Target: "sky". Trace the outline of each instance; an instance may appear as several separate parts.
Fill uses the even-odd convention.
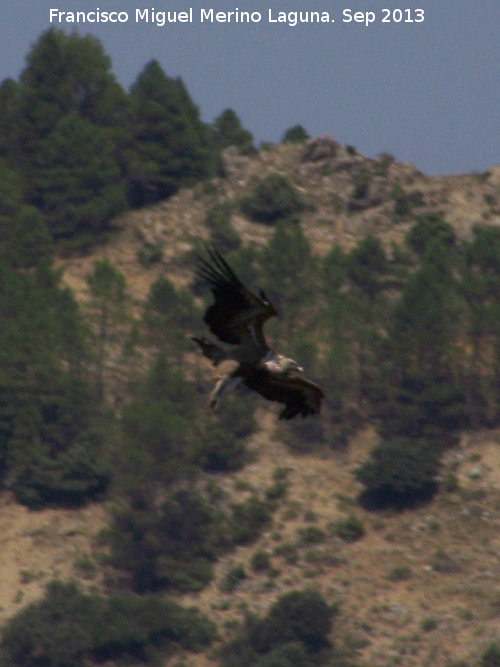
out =
[[[4,0],[0,9],[0,80],[19,77],[30,49],[41,33],[51,27],[97,36],[112,61],[115,76],[127,91],[149,60],[156,59],[169,77],[181,77],[205,122],[211,122],[227,108],[232,108],[257,142],[277,142],[289,128],[301,123],[310,136],[329,134],[338,142],[355,146],[360,153],[370,157],[389,152],[400,162],[411,162],[427,175],[481,172],[500,162],[500,0],[300,0],[156,0],[148,3],[140,0]],[[89,18],[97,17],[102,18],[104,12],[120,12],[121,22],[67,22],[68,12],[92,12]],[[312,11],[328,21],[294,22],[294,16],[313,19]],[[162,23],[162,12],[167,12],[178,21]],[[188,16],[191,9],[193,21],[181,22],[182,12]],[[137,19],[147,8],[149,21]],[[243,12],[251,13],[254,20],[246,23]]]

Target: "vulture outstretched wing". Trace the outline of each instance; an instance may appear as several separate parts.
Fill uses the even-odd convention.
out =
[[[247,340],[250,335],[255,345],[267,347],[262,331],[263,323],[277,312],[274,307],[268,300],[266,294],[262,291],[257,295],[244,286],[221,255],[214,249],[207,248],[208,260],[200,257],[197,270],[198,276],[208,283],[215,298],[215,302],[206,311],[204,320],[212,333],[225,343],[236,344],[241,344]]]
[[[304,417],[310,414],[319,414],[321,407],[321,401],[324,396],[322,389],[316,384],[297,375],[273,373],[261,368],[246,369],[242,368],[243,382],[247,387],[257,392],[268,400],[284,403],[285,407],[279,415],[280,419],[291,419],[299,414]]]

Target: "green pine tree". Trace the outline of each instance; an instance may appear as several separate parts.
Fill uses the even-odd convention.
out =
[[[344,419],[346,409],[356,403],[359,395],[359,381],[357,351],[357,342],[360,335],[358,301],[347,288],[348,282],[346,256],[340,246],[333,246],[323,260],[322,275],[324,305],[320,312],[321,329],[323,333],[323,340],[326,344],[326,353],[321,365],[321,382],[328,396],[329,403],[332,407],[335,417],[341,421]]]
[[[122,209],[126,202],[122,173],[121,149],[124,143],[127,97],[111,71],[111,62],[97,39],[89,35],[83,37],[75,33],[68,35],[61,30],[49,29],[40,36],[28,55],[18,83],[7,79],[0,88],[0,152],[8,161],[8,167],[18,173],[24,203],[35,205],[42,213],[53,236],[70,236],[83,230],[93,233],[105,228],[110,218]],[[17,184],[10,193],[17,192]]]
[[[436,240],[440,240],[442,244],[450,248],[455,244],[455,234],[451,225],[445,222],[441,213],[435,212],[431,212],[417,216],[416,221],[406,236],[406,243],[418,256],[422,258],[430,244]]]
[[[193,330],[199,326],[199,313],[195,306],[191,293],[186,290],[176,290],[172,282],[165,277],[159,277],[151,286],[144,310],[143,321],[147,328],[149,339],[160,349],[174,351],[176,355],[180,353],[180,348],[184,348],[186,341],[186,331]]]
[[[95,262],[93,271],[87,275],[87,282],[91,297],[90,307],[96,328],[96,389],[99,400],[103,400],[105,393],[105,380],[104,376],[106,362],[109,356],[109,346],[116,338],[117,331],[125,320],[126,304],[125,279],[122,273],[113,267],[110,261],[106,259]]]
[[[277,224],[275,231],[268,244],[264,249],[261,258],[263,270],[264,281],[268,288],[268,293],[279,312],[286,313],[288,335],[294,334],[299,322],[299,315],[305,314],[316,290],[315,265],[310,244],[298,223],[283,222]],[[300,322],[304,330],[310,323],[303,319]]]
[[[40,210],[53,237],[73,237],[77,232],[95,233],[107,229],[111,218],[123,210],[126,204],[125,194],[119,169],[115,161],[113,145],[108,130],[98,127],[74,114],[63,116],[41,143],[35,162],[36,171],[33,177],[33,200]]]
[[[18,101],[20,89],[19,83],[9,77],[0,84],[0,157],[7,157],[14,165],[16,161],[16,155],[18,147]]]
[[[95,403],[90,391],[86,369],[88,362],[84,328],[77,307],[68,290],[60,287],[58,274],[44,261],[31,270],[15,270],[5,265],[0,266],[0,317],[3,324],[0,330],[0,466],[8,475],[13,489],[20,499],[31,504],[41,503],[43,498],[76,495],[83,499],[95,480],[95,469],[87,475],[86,468],[98,454],[95,448],[84,445],[83,434],[89,428],[95,409]],[[86,455],[76,455],[85,449]]]
[[[465,331],[468,340],[469,360],[467,387],[468,404],[472,423],[477,425],[483,420],[490,424],[495,423],[498,419],[500,412],[500,234],[497,228],[477,226],[474,230],[474,237],[465,247],[464,260],[460,268],[460,291],[466,304]]]
[[[348,279],[354,288],[353,293],[349,295],[349,299],[353,306],[350,313],[356,313],[356,332],[354,336],[357,348],[357,358],[358,402],[371,402],[374,382],[377,374],[376,351],[379,345],[380,331],[380,324],[386,313],[386,303],[383,297],[383,292],[389,284],[388,277],[389,269],[385,251],[379,239],[371,235],[367,235],[345,256],[345,267]]]
[[[186,383],[180,370],[174,367],[162,351],[153,361],[145,380],[133,399],[124,407],[122,416],[123,432],[123,444],[121,455],[125,488],[130,490],[135,489],[149,493],[154,485],[166,486],[175,480],[189,475],[192,462],[191,436],[195,423],[196,398],[193,394],[192,386]]]
[[[122,123],[127,101],[126,96],[111,71],[111,62],[98,39],[90,35],[82,36],[75,32],[69,35],[60,30],[52,28],[42,34],[28,55],[26,67],[21,74],[18,101],[17,129],[20,152],[29,160],[38,153],[41,141],[49,135],[63,117],[72,114],[99,127],[115,128]]]
[[[42,262],[51,263],[53,254],[53,245],[51,236],[39,211],[34,206],[22,206],[5,232],[5,244],[1,252],[10,266],[20,269],[29,269],[37,266]]]
[[[253,137],[251,133],[243,128],[240,120],[236,113],[231,109],[227,109],[215,119],[213,126],[213,138],[218,149],[222,150],[230,146],[236,146],[242,154],[247,154],[255,150],[253,143]]]
[[[13,168],[6,158],[0,156],[0,244],[4,243],[10,234],[10,229],[13,220],[18,213],[22,205],[24,196],[24,184],[21,172],[17,169]],[[2,252],[1,244],[0,246],[0,252]]]
[[[426,436],[434,437],[451,435],[464,420],[463,392],[458,379],[458,342],[461,313],[449,249],[438,239],[427,248],[420,267],[408,280],[396,305],[386,342],[385,354],[391,361],[382,361],[383,376],[381,381],[385,388],[383,432],[390,435],[416,437]]]
[[[191,183],[207,175],[209,157],[207,132],[199,117],[199,112],[191,100],[181,79],[173,79],[166,76],[156,60],[148,63],[132,87],[130,94],[130,123],[131,141],[127,156],[128,193],[131,206],[140,206],[166,198],[171,195],[180,187]]]

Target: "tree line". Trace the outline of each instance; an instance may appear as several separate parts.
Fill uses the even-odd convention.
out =
[[[166,276],[153,282],[140,319],[134,318],[129,309],[125,277],[106,260],[97,263],[87,277],[89,301],[80,307],[54,267],[50,244],[42,233],[27,252],[23,236],[3,247],[0,274],[0,312],[3,324],[0,334],[0,469],[3,481],[16,488],[20,497],[34,504],[57,498],[79,500],[106,491],[110,477],[110,451],[122,462],[113,472],[125,479],[142,473],[146,487],[156,479],[167,485],[190,470],[229,470],[245,464],[245,439],[256,427],[247,402],[231,396],[216,414],[207,414],[205,403],[207,388],[200,361],[195,374],[183,361],[191,347],[185,331],[197,333],[202,327],[202,310],[194,299],[202,287],[193,279],[192,289],[176,289]],[[335,245],[321,260],[314,254],[297,219],[281,218],[266,247],[242,246],[234,229],[227,258],[247,283],[263,286],[287,321],[286,329],[277,320],[267,323],[273,344],[301,361],[324,388],[328,399],[322,419],[293,424],[287,437],[300,441],[309,428],[308,442],[327,441],[334,447],[342,447],[353,430],[374,421],[384,441],[416,442],[426,440],[439,452],[454,442],[461,428],[494,427],[500,420],[500,233],[494,228],[477,226],[470,240],[458,242],[451,227],[436,212],[417,216],[404,245],[389,254],[378,239],[367,234],[348,252]],[[230,225],[230,211],[223,225],[211,208],[206,214],[219,234]],[[32,240],[38,217],[34,214],[24,234]],[[114,393],[114,404],[105,402]]]
[[[39,222],[53,239],[81,239],[108,231],[112,218],[128,207],[144,206],[168,197],[178,189],[216,172],[220,166],[219,153],[226,145],[236,144],[244,150],[253,150],[253,136],[241,127],[238,117],[228,108],[211,125],[204,123],[181,78],[168,77],[156,60],[148,62],[127,93],[118,82],[111,71],[111,62],[98,39],[90,35],[67,34],[52,28],[42,34],[29,52],[19,80],[5,79],[0,86],[0,240],[9,235],[10,220],[27,215],[26,208],[39,214]]]

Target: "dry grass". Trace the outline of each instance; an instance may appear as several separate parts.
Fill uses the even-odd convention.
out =
[[[65,510],[47,509],[34,512],[14,502],[8,493],[3,493],[0,499],[0,624],[19,610],[20,606],[37,599],[48,582],[56,578],[66,579],[77,578],[95,586],[101,584],[95,551],[95,535],[106,525],[107,513],[103,505],[96,504],[81,510]]]

